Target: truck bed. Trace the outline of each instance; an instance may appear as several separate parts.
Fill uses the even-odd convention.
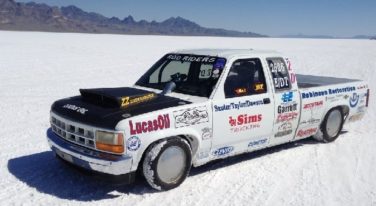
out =
[[[353,79],[342,78],[330,77],[321,76],[307,75],[297,74],[298,87],[301,88],[309,88],[321,86],[331,85],[345,83],[355,82],[361,80]]]

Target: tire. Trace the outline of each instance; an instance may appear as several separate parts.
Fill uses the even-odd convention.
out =
[[[332,108],[332,109],[328,111],[320,127],[320,131],[317,133],[321,134],[319,139],[324,142],[327,143],[335,141],[338,137],[342,129],[344,121],[344,116],[341,109],[339,108]]]
[[[192,163],[191,164],[192,158],[191,149],[189,143],[185,140],[181,138],[170,138],[156,143],[149,148],[146,152],[142,167],[142,172],[146,180],[151,187],[157,190],[169,190],[174,188],[180,185],[185,179],[188,176]]]

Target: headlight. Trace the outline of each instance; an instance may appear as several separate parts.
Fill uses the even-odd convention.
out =
[[[123,153],[124,151],[124,140],[123,133],[119,133],[102,131],[96,131],[96,148],[100,150],[116,153]]]

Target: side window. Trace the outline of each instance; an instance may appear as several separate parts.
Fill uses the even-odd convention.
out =
[[[229,73],[225,82],[224,89],[226,98],[230,98],[257,94],[264,93],[267,91],[264,74],[261,62],[259,59],[243,59],[235,61],[230,69]]]
[[[267,59],[268,66],[271,72],[274,86],[276,90],[276,91],[281,90],[289,89],[291,87],[290,84],[289,74],[286,66],[285,63],[282,58],[267,58],[266,61]]]

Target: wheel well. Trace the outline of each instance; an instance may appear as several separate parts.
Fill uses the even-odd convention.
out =
[[[341,105],[337,107],[340,108],[344,118],[345,121],[349,113],[350,109],[347,105]]]
[[[141,163],[143,162],[147,151],[154,145],[159,142],[170,138],[174,138],[176,137],[184,139],[188,142],[191,148],[192,153],[192,157],[194,156],[198,149],[198,143],[199,143],[197,139],[191,136],[187,135],[176,135],[178,136],[173,136],[160,139],[159,139],[155,141],[150,144],[149,145],[144,151],[140,160],[138,163],[137,169],[137,173],[142,174],[140,165],[142,165]]]

